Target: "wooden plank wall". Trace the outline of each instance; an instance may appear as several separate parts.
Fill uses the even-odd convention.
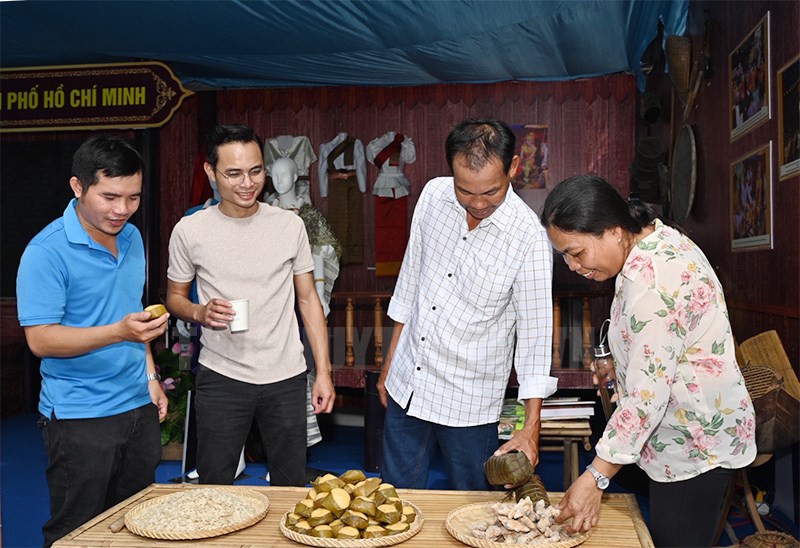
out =
[[[769,329],[777,330],[795,370],[800,366],[800,175],[779,181],[777,148],[779,140],[777,72],[800,52],[800,33],[796,30],[800,17],[800,3],[766,0],[757,2],[707,1],[691,2],[689,17],[689,28],[695,59],[702,49],[704,18],[709,17],[712,75],[700,87],[695,107],[688,120],[694,129],[698,152],[697,185],[694,206],[685,227],[693,239],[701,246],[716,269],[725,290],[734,334],[739,342]],[[775,247],[771,250],[731,252],[729,163],[771,141],[772,145],[773,234]],[[728,65],[730,53],[752,30],[769,10],[770,13],[771,87],[772,118],[734,141],[730,142]],[[673,119],[673,131],[677,134],[680,118]]]
[[[444,141],[449,130],[461,119],[471,116],[493,116],[512,124],[543,124],[549,126],[550,168],[554,183],[576,173],[588,171],[596,172],[614,182],[627,194],[627,169],[632,159],[636,89],[632,78],[626,74],[588,80],[556,83],[511,82],[494,84],[382,88],[305,88],[223,91],[215,93],[217,120],[222,123],[246,123],[265,138],[288,134],[308,136],[317,152],[320,146],[343,131],[367,143],[390,130],[403,133],[414,139],[418,160],[405,168],[412,185],[409,207],[409,219],[422,186],[431,178],[449,174],[444,152]],[[205,93],[186,100],[182,108],[161,131],[161,264],[167,265],[167,243],[172,227],[191,204],[191,176],[196,154],[195,144],[207,130],[196,119],[211,107],[201,107]],[[343,265],[335,289],[343,291],[383,291],[392,289],[396,278],[376,278],[374,274],[373,198],[370,193],[364,194],[365,258],[363,265]],[[319,195],[315,162],[310,169],[313,204],[324,213],[328,201]],[[328,321],[331,326],[344,326],[344,321],[336,307]],[[378,174],[376,167],[368,164],[368,184],[369,190]],[[166,286],[165,271],[161,281],[162,293]],[[371,325],[372,319],[364,317],[365,325]],[[564,283],[581,283],[567,278]]]

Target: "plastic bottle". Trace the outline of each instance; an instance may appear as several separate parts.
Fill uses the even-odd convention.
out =
[[[601,397],[601,401],[606,419],[610,417],[613,411],[611,400],[612,391],[616,388],[616,376],[614,370],[614,361],[610,350],[606,345],[606,336],[603,335],[603,330],[610,324],[610,320],[606,320],[601,327],[600,332],[600,343],[594,347],[594,354],[593,369],[598,380],[598,388]]]
[[[595,358],[593,363],[596,369],[596,373],[601,386],[609,390],[614,390],[616,386],[615,378],[612,374],[614,370],[614,359],[609,349],[603,344],[594,347],[594,352]]]
[[[595,359],[593,363],[600,386],[610,390],[616,389],[616,376],[614,372],[614,360],[610,350],[607,346],[607,330],[611,320],[606,319],[601,326],[600,331],[600,340],[598,345],[594,347],[594,353]]]

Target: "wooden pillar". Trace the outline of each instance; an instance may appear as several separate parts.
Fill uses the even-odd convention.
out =
[[[347,297],[346,306],[345,331],[346,346],[345,359],[345,367],[353,367],[355,362],[353,349],[354,329],[354,309],[353,300],[351,297]]]
[[[583,353],[583,366],[588,369],[593,361],[592,350],[592,324],[590,300],[589,296],[583,298],[582,317],[582,331]]]
[[[374,328],[375,330],[374,335],[375,355],[374,360],[376,368],[381,369],[383,361],[382,350],[382,321],[383,311],[381,301],[379,297],[375,299],[374,316]]]
[[[553,367],[560,368],[562,367],[561,349],[560,350],[561,340],[561,310],[559,298],[553,298],[553,350],[552,363]]]

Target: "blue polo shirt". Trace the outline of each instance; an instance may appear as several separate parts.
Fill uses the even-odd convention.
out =
[[[77,200],[73,198],[62,217],[52,222],[31,240],[22,255],[17,278],[18,319],[22,326],[53,324],[75,327],[101,326],[117,322],[130,313],[142,311],[142,298],[146,273],[143,241],[137,228],[128,222],[117,236],[118,257],[92,240],[79,221],[75,208]],[[105,417],[125,412],[151,402],[146,379],[146,356],[144,343],[124,341],[77,356],[67,358],[45,357],[41,360],[42,387],[40,394],[39,410],[44,416],[69,419]]]

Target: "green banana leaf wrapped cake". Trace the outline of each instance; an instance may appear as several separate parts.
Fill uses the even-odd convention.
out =
[[[546,504],[550,504],[545,487],[538,475],[534,474],[534,468],[525,453],[516,451],[490,457],[484,464],[484,472],[490,484],[497,486],[513,485],[515,500],[519,501],[528,496],[534,504],[539,500],[544,500]]]

